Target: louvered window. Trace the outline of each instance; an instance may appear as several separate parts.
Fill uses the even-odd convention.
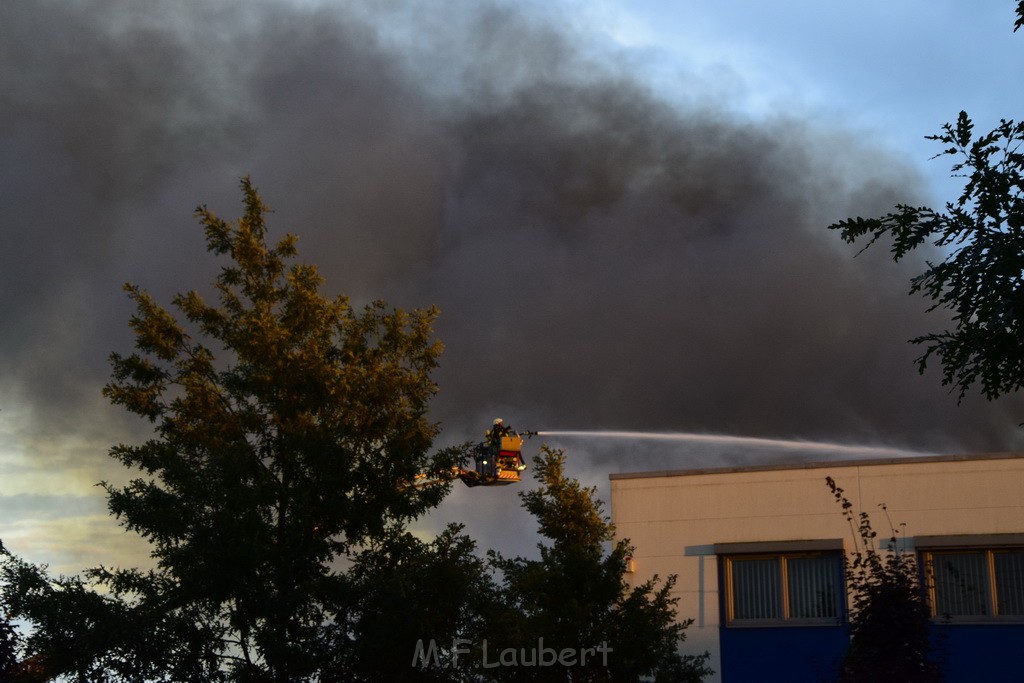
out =
[[[923,558],[930,572],[930,595],[933,614],[937,617],[956,621],[995,618],[1024,619],[1024,548],[976,549],[947,549],[924,551]]]
[[[726,621],[731,625],[752,625],[775,622],[810,623],[836,623],[842,614],[843,584],[842,556],[837,552],[822,553],[787,553],[724,557]]]

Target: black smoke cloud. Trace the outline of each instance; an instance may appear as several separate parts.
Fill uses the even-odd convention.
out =
[[[203,202],[227,217],[238,213],[238,177],[250,173],[275,212],[274,228],[299,233],[302,256],[320,266],[331,291],[412,308],[436,303],[443,311],[437,330],[446,347],[435,410],[448,443],[474,437],[497,414],[521,428],[687,431],[886,444],[940,452],[1008,449],[1017,445],[1020,401],[955,403],[934,373],[918,377],[906,339],[943,324],[905,291],[916,265],[894,266],[881,248],[858,257],[824,226],[852,214],[870,215],[920,195],[912,169],[831,121],[737,115],[721,103],[719,87],[691,76],[671,98],[653,91],[639,70],[642,60],[554,11],[498,2],[346,3],[344,9],[284,2],[138,3],[127,0],[35,1],[0,4],[0,202],[4,396],[32,416],[23,428],[41,433],[126,424],[99,398],[109,352],[131,346],[121,282],[134,280],[161,298],[208,281],[215,265],[205,254],[190,209]],[[607,470],[634,469],[657,458],[632,446],[633,459],[604,448],[591,453]],[[736,454],[688,455],[678,464],[662,453],[658,468],[727,462]]]

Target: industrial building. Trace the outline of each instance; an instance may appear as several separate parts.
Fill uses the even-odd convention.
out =
[[[867,511],[881,540],[890,535],[890,519],[905,550],[916,553],[921,567],[933,567],[928,594],[934,617],[933,633],[948,681],[1007,680],[1008,672],[1021,676],[1020,647],[1024,640],[1024,454],[1013,453],[804,463],[800,464],[611,474],[611,516],[619,536],[630,539],[635,548],[628,575],[634,586],[655,576],[677,575],[678,618],[693,618],[683,649],[689,653],[710,652],[715,681],[833,681],[848,643],[849,596],[844,581],[843,554],[855,552],[857,541],[825,479],[832,477],[858,512]]]

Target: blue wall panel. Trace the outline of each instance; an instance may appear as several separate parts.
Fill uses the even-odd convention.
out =
[[[736,628],[722,628],[720,636],[722,679],[724,683],[754,681],[768,683],[805,683],[834,682],[843,656],[848,646],[848,632],[845,626],[814,627]]]
[[[753,627],[721,629],[721,675],[724,683],[741,683],[747,681],[790,683],[820,683],[836,681],[840,663],[848,645],[848,631],[845,627]],[[946,683],[973,683],[980,681],[1024,680],[1024,624],[974,624],[935,626],[933,633],[934,654],[945,675]]]
[[[957,625],[936,626],[933,631],[933,647],[946,676],[946,683],[989,681],[1009,681],[1024,680],[1024,624],[965,624]]]

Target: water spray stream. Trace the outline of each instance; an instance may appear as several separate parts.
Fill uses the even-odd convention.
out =
[[[669,441],[725,446],[730,446],[811,452],[826,454],[843,454],[880,457],[903,457],[929,455],[922,452],[883,446],[855,445],[813,441],[777,439],[707,434],[596,430],[590,431],[551,431],[537,431],[538,436],[557,436],[577,438],[602,438]]]

